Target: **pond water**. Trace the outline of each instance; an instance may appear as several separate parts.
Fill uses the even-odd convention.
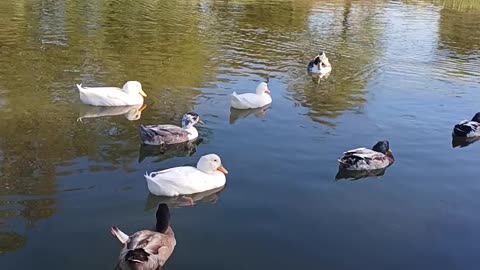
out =
[[[120,248],[108,230],[114,224],[129,233],[154,226],[156,205],[163,200],[171,204],[172,224],[178,243],[166,269],[477,269],[480,262],[477,240],[480,236],[480,181],[478,170],[480,143],[453,149],[450,129],[460,120],[471,118],[480,108],[480,7],[476,1],[313,1],[309,0],[287,1],[240,0],[236,1],[72,0],[21,0],[0,2],[0,265],[2,269],[114,269]],[[173,201],[148,195],[143,172],[189,164],[193,166],[201,155],[217,152],[230,173],[224,190],[198,195],[195,207],[180,207]],[[145,111],[133,118],[121,112],[109,112],[114,116],[90,117],[97,112],[81,105],[75,84],[121,86],[126,80],[139,80],[147,94]],[[202,140],[190,149],[182,149],[162,155],[157,149],[140,147],[138,133],[139,124],[179,123],[184,112],[195,110],[207,124],[198,128]],[[337,159],[346,149],[371,146],[380,139],[388,139],[397,161],[381,176],[358,179],[337,179]],[[228,99],[231,92],[250,92],[268,76],[274,104],[266,111],[231,112]],[[329,77],[319,80],[306,74],[306,63],[320,50],[325,50],[334,68]]]

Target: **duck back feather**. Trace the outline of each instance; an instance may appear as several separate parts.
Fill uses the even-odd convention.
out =
[[[141,140],[143,144],[152,145],[157,145],[174,144],[181,143],[189,141],[189,132],[186,130],[177,126],[171,125],[161,125],[153,126],[155,125],[145,126],[141,125],[139,131]]]
[[[231,95],[231,106],[236,109],[250,109],[259,108],[267,105],[271,103],[272,99],[270,95],[266,94],[258,95],[259,94],[250,93],[240,94],[240,95],[235,92]]]
[[[461,137],[475,137],[480,136],[480,123],[473,121],[472,121],[465,120],[454,126],[453,133],[454,136]]]

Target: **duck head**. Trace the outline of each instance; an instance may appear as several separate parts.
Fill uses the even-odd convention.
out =
[[[204,123],[200,118],[198,114],[194,112],[189,112],[185,114],[182,119],[182,127],[185,128],[189,128],[198,123],[200,124],[204,124]]]
[[[142,86],[140,82],[136,81],[129,81],[124,84],[123,89],[127,94],[138,94],[144,97],[147,97],[146,93],[142,90]]]
[[[318,58],[320,61],[321,66],[324,67],[330,66],[329,59],[327,57],[325,52],[323,51],[322,50],[319,54]]]
[[[214,154],[207,154],[209,155],[202,156],[199,160],[197,164],[197,168],[201,171],[205,173],[210,174],[214,173],[215,171],[219,171],[225,174],[228,174],[228,171],[222,166],[220,157],[218,155]]]
[[[391,155],[392,153],[389,147],[389,143],[386,139],[385,141],[380,141],[375,144],[372,148],[374,151],[382,153],[386,155]]]
[[[480,124],[480,112],[479,112],[475,114],[471,121],[479,122]]]
[[[258,95],[269,94],[271,93],[268,86],[268,79],[266,82],[262,82],[257,86],[256,90],[256,94]]]

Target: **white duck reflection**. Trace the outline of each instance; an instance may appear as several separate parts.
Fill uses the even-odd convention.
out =
[[[144,104],[140,104],[138,105],[125,106],[107,107],[101,107],[95,106],[81,105],[79,111],[79,118],[76,120],[82,123],[84,118],[93,118],[111,116],[124,115],[125,118],[131,121],[139,120],[143,111],[148,107]]]
[[[244,119],[252,115],[259,119],[264,119],[266,116],[266,112],[272,107],[269,105],[263,107],[254,109],[242,109],[244,110],[232,108],[230,110],[230,117],[229,122],[230,124],[234,124],[240,119]]]
[[[166,204],[171,207],[187,207],[192,206],[196,204],[202,203],[207,204],[213,204],[217,202],[219,198],[225,187],[223,186],[218,188],[198,193],[188,195],[173,197],[160,196],[156,196],[150,193],[148,195],[145,206],[145,210],[149,210],[155,208],[159,204]]]

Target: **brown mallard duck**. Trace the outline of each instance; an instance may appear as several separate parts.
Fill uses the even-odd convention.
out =
[[[128,270],[153,270],[160,269],[166,262],[173,252],[176,245],[176,241],[174,233],[169,224],[170,214],[167,204],[161,203],[158,207],[156,214],[156,226],[155,230],[142,230],[135,233],[130,236],[121,231],[118,227],[114,226],[111,229],[111,233],[123,244],[123,248],[120,254],[117,269]]]
[[[363,148],[359,148],[344,152],[344,156],[338,160],[340,164],[339,167],[345,170],[375,170],[385,168],[389,166],[394,162],[394,158],[390,149],[388,141],[379,141],[371,149]]]

